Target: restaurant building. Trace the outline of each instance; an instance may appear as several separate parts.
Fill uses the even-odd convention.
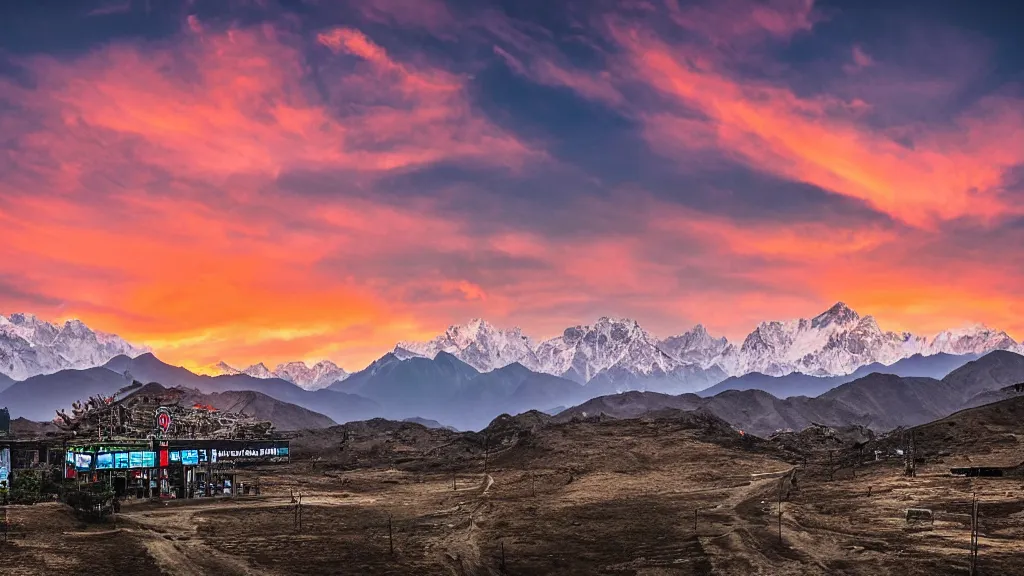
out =
[[[189,498],[234,495],[240,493],[236,475],[247,466],[290,462],[289,443],[275,434],[271,424],[243,414],[220,411],[208,405],[190,404],[187,398],[196,391],[177,388],[166,389],[158,384],[143,385],[136,382],[110,397],[94,397],[83,403],[74,403],[71,417],[60,410],[54,422],[61,431],[43,438],[20,439],[0,435],[0,480],[12,481],[20,471],[47,470],[59,474],[61,486],[105,483],[121,498]]]

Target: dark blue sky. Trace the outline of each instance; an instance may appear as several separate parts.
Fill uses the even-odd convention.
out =
[[[131,2],[7,2],[0,7],[0,236],[9,253],[0,260],[0,308],[56,317],[72,315],[164,348],[169,360],[203,362],[333,357],[357,366],[393,344],[478,316],[543,337],[603,315],[631,316],[662,337],[702,322],[715,332],[739,338],[760,320],[814,315],[838,299],[879,318],[883,328],[929,331],[980,320],[1024,337],[1024,307],[1015,287],[1022,281],[1024,137],[1024,16],[1017,2],[740,0],[693,2],[658,0],[548,2],[443,0]]]

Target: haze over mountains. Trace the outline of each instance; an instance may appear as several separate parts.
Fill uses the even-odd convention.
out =
[[[846,408],[818,401],[852,381],[863,385],[882,372],[900,380],[902,387],[921,387],[913,378],[938,379],[991,350],[1020,350],[1020,346],[1004,333],[978,326],[939,334],[930,338],[880,331],[876,322],[839,303],[812,319],[762,323],[738,346],[699,327],[659,341],[633,320],[603,317],[593,324],[567,328],[561,336],[537,343],[517,328],[499,329],[480,319],[450,329],[428,342],[403,342],[363,370],[350,374],[327,360],[310,367],[300,362],[284,363],[271,370],[261,363],[239,370],[221,362],[216,376],[196,374],[164,363],[118,337],[95,332],[74,320],[59,328],[26,315],[13,314],[1,323],[3,369],[19,375],[32,371],[41,372],[22,381],[0,379],[0,405],[10,404],[13,414],[47,421],[57,409],[94,394],[109,395],[133,380],[192,388],[207,393],[248,390],[325,415],[338,422],[364,417],[427,418],[465,430],[484,425],[498,414],[576,405],[595,398],[634,390],[686,396],[693,405],[719,406],[732,397],[740,403],[733,420],[751,423],[764,418],[763,426],[791,423],[821,415],[841,421],[856,420]]]
[[[325,388],[337,381],[345,379],[350,374],[327,359],[310,366],[300,361],[296,361],[279,364],[275,369],[271,370],[262,362],[240,370],[233,367],[222,361],[209,369],[209,375],[232,375],[243,374],[261,379],[276,378],[288,381],[304,389],[313,391]]]
[[[632,320],[603,317],[594,324],[567,328],[562,335],[536,344],[518,328],[500,329],[480,319],[450,329],[428,342],[400,342],[394,351],[398,356],[414,354],[430,358],[441,352],[452,354],[483,373],[516,362],[534,371],[560,376],[581,383],[597,383],[609,389],[656,389],[679,392],[702,390],[730,377],[738,377],[753,373],[776,377],[794,374],[828,378],[851,375],[866,365],[889,366],[906,359],[942,355],[936,364],[949,366],[940,376],[970,359],[993,350],[1023,350],[1007,333],[978,325],[938,333],[931,337],[883,331],[871,316],[861,316],[841,302],[811,319],[763,322],[738,345],[710,335],[701,324],[684,333],[659,340]],[[850,380],[840,377],[824,389]],[[966,357],[960,361],[949,362],[948,356]]]
[[[517,328],[500,329],[481,319],[452,327],[428,342],[399,342],[392,353],[399,358],[415,356],[433,358],[443,350],[484,373],[516,363],[532,371],[561,377],[582,384],[595,384],[610,390],[651,389],[679,392],[703,390],[728,378],[755,373],[776,377],[796,373],[823,377],[846,376],[869,364],[888,366],[916,355],[979,355],[998,349],[1022,351],[1022,347],[1004,332],[979,325],[941,332],[931,337],[882,331],[871,316],[861,316],[841,302],[811,319],[762,322],[739,345],[709,334],[701,324],[681,334],[659,340],[631,319],[603,317],[592,325],[578,325],[565,329],[561,335],[538,343]],[[68,321],[62,328],[23,313],[0,318],[0,372],[16,380],[69,368],[87,368],[100,365],[116,355],[137,356],[149,349],[132,345],[115,336],[93,331],[78,321]],[[222,362],[207,371],[212,375],[246,374],[256,378],[280,378],[308,390],[320,390],[348,377],[348,372],[327,359],[309,367],[303,362],[282,363],[272,370],[261,362],[240,370]]]
[[[881,431],[901,426],[914,426],[938,419],[963,409],[1001,400],[1013,395],[1019,383],[1024,382],[1024,356],[1009,351],[994,351],[953,371],[941,379],[922,377],[904,377],[876,372],[832,389],[816,397],[797,396],[781,399],[761,390],[728,390],[710,397],[687,394],[675,396],[649,392],[629,392],[595,398],[559,413],[555,418],[564,421],[572,418],[602,415],[615,418],[635,418],[645,414],[670,410],[706,410],[737,427],[761,436],[767,436],[778,430],[800,430],[813,423],[835,426],[858,425]]]
[[[396,420],[422,418],[468,430],[480,429],[501,413],[518,414],[532,409],[547,410],[557,406],[574,406],[558,416],[606,414],[615,417],[661,410],[708,410],[736,427],[764,436],[780,429],[798,429],[815,422],[838,426],[856,424],[879,429],[918,424],[985,401],[1008,386],[1024,381],[1024,357],[1008,351],[994,351],[955,370],[941,379],[873,373],[814,397],[779,398],[760,390],[728,390],[706,398],[690,393],[675,395],[649,391],[616,392],[603,386],[597,377],[586,385],[556,376],[532,371],[518,363],[482,373],[445,351],[431,359],[417,356],[403,359],[391,352],[361,371],[322,390],[310,391],[278,378],[256,378],[245,374],[218,376],[196,375],[183,368],[167,365],[148,352],[135,358],[119,355],[103,366],[81,370],[71,369],[14,383],[0,393],[0,406],[9,406],[12,416],[40,420],[51,419],[55,409],[95,394],[109,396],[132,382],[151,382],[193,389],[205,394],[255,392],[257,396],[231,396],[253,404],[260,414],[286,420],[292,426],[304,408],[337,422],[383,417]],[[311,427],[318,420],[308,417]]]

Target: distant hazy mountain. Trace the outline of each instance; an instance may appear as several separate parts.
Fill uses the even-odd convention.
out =
[[[0,374],[0,392],[1,392],[13,384],[16,381],[3,374]]]
[[[391,352],[345,380],[332,385],[330,389],[356,394],[375,400],[383,407],[385,416],[394,419],[421,417],[450,423],[461,429],[478,429],[503,412],[516,413],[543,406],[578,403],[587,397],[587,390],[577,383],[551,375],[534,372],[517,363],[483,374],[447,352],[440,352],[432,359],[421,357],[402,359]]]
[[[594,415],[602,413],[614,417],[634,417],[639,413],[667,408],[688,409],[695,405],[706,409],[738,428],[764,437],[780,429],[801,429],[814,422],[834,426],[860,425],[881,431],[900,426],[913,426],[934,420],[989,399],[1003,399],[1018,392],[1007,387],[1024,381],[1024,356],[1004,351],[994,351],[953,371],[940,380],[926,377],[906,377],[876,373],[845,383],[817,397],[797,396],[781,399],[761,390],[727,390],[711,397],[701,398],[692,394],[677,396],[650,394],[640,396],[632,392],[592,399],[557,415],[561,419],[585,412]]]
[[[444,425],[435,420],[413,417],[415,418],[407,418],[402,421],[404,422],[408,422],[422,425],[428,428],[435,429],[445,429],[457,432],[458,430],[453,427]]]
[[[314,391],[326,388],[335,382],[345,379],[349,374],[331,361],[323,360],[310,367],[303,362],[297,361],[279,364],[275,369],[271,370],[261,362],[240,370],[233,367],[224,362],[220,362],[209,369],[209,373],[214,376],[243,374],[262,379],[277,378],[290,382],[306,390]]]
[[[373,401],[353,395],[326,390],[307,391],[281,379],[259,379],[244,375],[235,375],[214,377],[197,375],[183,368],[165,364],[149,353],[133,358],[121,356],[113,358],[105,366],[81,370],[65,370],[54,374],[40,375],[12,385],[0,393],[0,406],[10,407],[12,417],[22,416],[32,420],[51,420],[58,408],[69,408],[73,402],[97,394],[108,396],[135,380],[142,382],[157,382],[167,387],[179,386],[196,389],[204,393],[215,393],[249,390],[259,392],[282,402],[290,403],[327,416],[335,421],[357,420],[378,415],[382,409]]]
[[[136,356],[145,352],[149,348],[134,346],[115,335],[94,331],[79,320],[69,320],[60,325],[43,321],[30,314],[16,313],[9,316],[0,315],[0,373],[14,380],[22,380],[36,375],[53,373],[65,369],[83,369],[100,365],[117,355]]]
[[[738,390],[759,389],[779,398],[785,398],[793,396],[817,396],[845,383],[876,373],[892,374],[905,377],[926,377],[940,379],[955,369],[980,357],[974,354],[958,356],[942,353],[929,356],[915,355],[898,361],[890,366],[875,363],[860,367],[850,375],[826,377],[812,376],[800,373],[793,373],[782,376],[771,376],[755,372],[737,377],[731,377],[698,393],[700,396],[710,397],[726,390]]]

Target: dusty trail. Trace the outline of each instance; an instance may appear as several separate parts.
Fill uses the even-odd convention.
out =
[[[213,573],[235,576],[275,576],[279,573],[262,566],[256,567],[246,560],[224,552],[211,545],[198,531],[205,521],[204,515],[221,511],[255,510],[281,507],[292,505],[290,497],[266,497],[259,500],[241,502],[235,501],[225,501],[203,506],[171,505],[160,508],[133,510],[119,515],[119,520],[128,526],[118,529],[139,538],[148,552],[168,576],[202,576]],[[332,506],[354,506],[373,502],[372,498],[343,498],[327,495],[317,495],[311,497],[303,496],[303,505]],[[257,541],[263,537],[255,533],[252,538]]]

